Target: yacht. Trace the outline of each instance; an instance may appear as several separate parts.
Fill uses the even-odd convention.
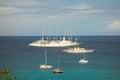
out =
[[[51,41],[45,40],[40,40],[30,43],[29,46],[40,47],[62,47],[75,46],[79,45],[79,43],[71,41],[72,40],[66,40],[64,36],[62,40],[49,40]]]
[[[75,48],[70,48],[63,50],[63,52],[68,53],[89,53],[95,51],[92,49],[88,49],[77,47],[73,47]]]
[[[43,64],[44,65],[40,65],[40,69],[51,69],[53,67],[51,65]]]
[[[57,69],[56,69],[52,72],[55,73],[63,73],[63,70]]]
[[[53,73],[63,73],[63,70],[60,69],[60,65],[59,62],[60,64],[59,55],[58,53],[58,68],[56,69],[54,69]]]
[[[84,64],[88,63],[88,60],[84,59],[80,59],[79,62],[79,63]]]
[[[51,69],[52,67],[52,65],[48,65],[47,62],[47,52],[45,48],[45,64],[40,65],[40,69]]]
[[[86,55],[87,54],[83,54],[83,58],[79,60],[79,63],[83,64],[87,64],[88,62]]]

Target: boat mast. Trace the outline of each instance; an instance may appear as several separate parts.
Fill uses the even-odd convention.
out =
[[[71,33],[71,43],[72,41],[72,31]]]
[[[85,52],[83,55],[83,59],[87,60],[85,59],[87,59],[86,54]]]
[[[60,63],[59,58],[59,52],[58,55],[58,69],[60,68],[59,61]]]
[[[61,41],[65,41],[66,40],[65,33],[65,29],[64,31],[63,40]]]
[[[42,27],[42,41],[44,40],[44,36],[43,38],[44,33],[44,29]]]
[[[55,40],[57,40],[57,27],[55,27],[56,32],[54,33],[56,33]]]
[[[45,63],[47,66],[47,52],[45,48]]]
[[[87,42],[85,42],[85,47],[87,50]]]

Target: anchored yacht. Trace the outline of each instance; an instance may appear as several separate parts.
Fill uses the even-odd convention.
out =
[[[84,64],[88,63],[88,60],[82,59],[81,60],[80,58],[79,63]]]
[[[40,65],[40,69],[51,69],[52,67],[52,65],[48,65],[47,62],[47,52],[45,48],[45,64]]]
[[[73,47],[75,48],[71,48],[63,50],[63,52],[70,53],[89,53],[95,51],[92,49],[88,49],[77,47]]]
[[[54,69],[53,73],[63,73],[63,70],[60,69],[60,64],[59,53],[58,55],[58,68],[56,69]]]

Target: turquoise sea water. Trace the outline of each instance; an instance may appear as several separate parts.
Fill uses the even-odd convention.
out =
[[[48,57],[48,63],[52,65],[53,67],[52,69],[48,70],[42,70],[39,68],[40,64],[43,64],[44,62],[44,52],[45,48],[40,48],[32,47],[28,47],[28,44],[31,42],[39,39],[39,37],[24,37],[20,36],[22,37],[0,37],[0,69],[8,68],[9,69],[13,70],[13,75],[14,73],[17,77],[17,80],[120,80],[120,36],[80,36],[79,38],[80,42],[87,43],[87,48],[91,49],[95,49],[95,51],[86,55],[89,62],[87,63],[89,64],[79,64],[79,62],[78,61],[84,56],[81,54],[67,54],[62,52],[58,52],[58,50],[62,50],[65,48],[46,48],[47,49]],[[62,74],[53,74],[53,71],[56,67],[57,69],[57,59],[58,53],[60,56],[60,68],[65,72]],[[85,44],[81,44],[80,46],[82,47],[86,47]]]

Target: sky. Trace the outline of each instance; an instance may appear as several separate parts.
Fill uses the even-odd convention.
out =
[[[0,0],[0,36],[39,36],[43,35],[47,36],[48,35],[77,35],[81,36],[81,35],[85,36],[85,35],[89,36],[108,35],[120,35],[120,0]]]

